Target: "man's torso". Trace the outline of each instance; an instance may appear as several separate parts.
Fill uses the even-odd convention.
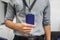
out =
[[[33,36],[37,36],[35,35],[39,36],[44,34],[43,23],[42,24],[43,18],[43,12],[47,4],[47,0],[37,0],[32,10],[31,9],[31,13],[34,13],[35,17],[35,21],[36,27],[31,30],[30,34],[32,34]],[[26,7],[25,11],[24,8],[23,1],[21,0],[12,0],[13,4],[12,5],[14,4],[16,9],[16,22],[19,23],[26,22],[25,17],[27,13],[28,15],[28,8]],[[18,35],[22,35],[24,34],[16,30],[14,30],[15,34]],[[29,5],[29,1],[30,0],[27,0],[27,4]],[[32,1],[33,0],[30,1],[31,3]]]

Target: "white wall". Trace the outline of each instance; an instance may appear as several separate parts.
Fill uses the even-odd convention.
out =
[[[51,6],[51,25],[52,23],[51,27],[51,31],[60,31],[60,0],[50,0]]]

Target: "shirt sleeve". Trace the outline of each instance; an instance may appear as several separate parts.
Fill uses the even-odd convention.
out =
[[[5,20],[9,19],[7,20],[13,20],[15,15],[14,6],[11,2],[9,4],[8,2],[7,10],[6,17],[5,15]]]
[[[50,25],[50,3],[48,1],[47,5],[44,10],[43,15],[43,26],[48,25]]]
[[[0,0],[7,3],[11,0]]]

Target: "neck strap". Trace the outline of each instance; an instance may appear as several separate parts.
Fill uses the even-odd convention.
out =
[[[36,2],[36,0],[34,0],[30,7],[28,6],[26,0],[23,0],[24,5],[27,7],[28,7],[30,13],[33,7]]]

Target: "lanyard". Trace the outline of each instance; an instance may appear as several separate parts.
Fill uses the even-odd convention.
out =
[[[36,0],[34,0],[30,7],[28,6],[26,0],[23,0],[24,5],[27,7],[28,7],[30,13],[33,7],[36,2]]]

